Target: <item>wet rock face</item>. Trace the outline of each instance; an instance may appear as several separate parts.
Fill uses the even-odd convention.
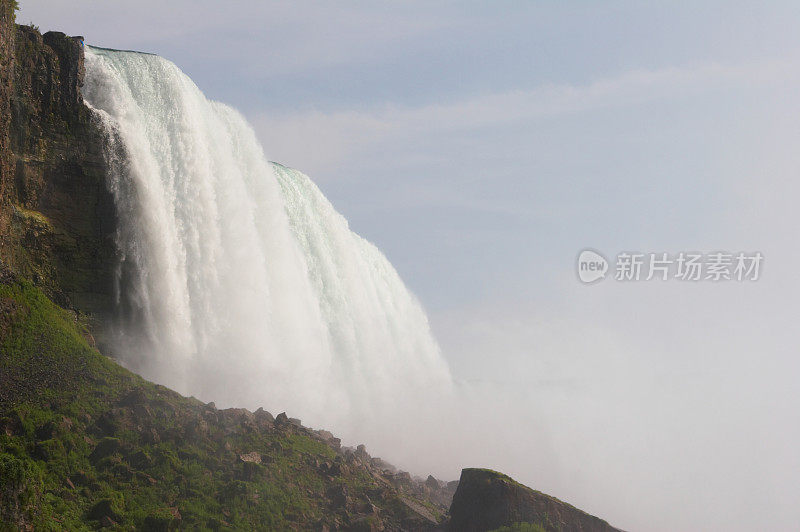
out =
[[[113,309],[113,270],[116,252],[113,237],[116,225],[113,198],[106,188],[105,140],[103,131],[83,102],[81,92],[84,76],[82,40],[56,32],[41,34],[34,27],[13,25],[13,20],[0,14],[0,150],[0,259],[21,275],[33,281],[60,306],[81,311],[93,317],[94,336],[103,342],[102,325]]]
[[[546,531],[581,532],[613,532],[617,530],[604,521],[580,510],[555,498],[533,490],[516,482],[504,474],[485,469],[463,469],[450,509],[449,530],[463,532],[487,531],[519,523],[529,523],[542,526]]]
[[[0,206],[4,201],[6,188],[13,182],[13,154],[10,147],[11,117],[11,97],[13,92],[15,36],[14,14],[13,7],[5,0],[0,0]],[[7,224],[6,218],[0,215],[0,234]]]
[[[20,155],[30,152],[42,138],[52,139],[63,134],[69,134],[71,126],[81,126],[92,114],[84,104],[81,94],[85,71],[82,45],[79,38],[71,38],[60,32],[48,32],[43,35],[36,29],[29,26],[17,25],[14,50],[13,93],[11,98],[13,151]]]
[[[68,120],[75,110],[84,106],[80,89],[83,85],[85,73],[83,48],[83,37],[69,37],[61,32],[50,31],[43,35],[43,42],[54,51],[59,60],[59,68],[58,73],[61,90],[57,93],[58,101],[62,113]]]

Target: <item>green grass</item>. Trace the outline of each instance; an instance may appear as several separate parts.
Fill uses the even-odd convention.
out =
[[[113,519],[120,528],[154,530],[178,527],[196,530],[237,530],[306,528],[348,517],[331,509],[326,492],[343,484],[351,500],[366,505],[367,497],[387,515],[403,516],[397,492],[378,484],[365,467],[346,463],[345,457],[294,427],[274,428],[271,423],[254,428],[226,413],[148,382],[113,362],[88,345],[84,321],[53,304],[40,290],[25,280],[0,283],[0,479],[0,531],[24,524],[36,530],[80,530],[96,528],[104,515]],[[343,472],[335,478],[319,473],[322,462],[339,463]],[[261,464],[242,462],[238,455],[255,452],[264,458]]]
[[[19,10],[19,4],[17,0],[0,0],[0,13],[4,14],[10,18],[11,23],[13,23],[15,19],[15,12]]]
[[[494,530],[491,532],[546,532],[546,529],[542,526],[537,524],[527,523],[514,523],[513,525],[507,526],[502,527]]]
[[[120,525],[129,524],[137,527],[173,519],[177,509],[184,527],[213,528],[226,523],[235,528],[247,528],[256,523],[278,528],[286,524],[284,515],[316,514],[305,493],[307,487],[320,489],[320,477],[306,473],[300,456],[312,454],[331,460],[334,451],[320,443],[298,435],[274,435],[289,452],[272,467],[237,462],[235,451],[225,451],[213,437],[188,444],[182,437],[184,421],[192,419],[199,402],[164,393],[90,348],[73,316],[54,305],[28,282],[20,282],[0,288],[0,299],[14,310],[7,316],[2,343],[3,402],[0,411],[6,426],[15,426],[13,434],[0,433],[0,463],[10,496],[3,497],[2,518],[20,514],[38,530],[85,527],[97,505],[110,508]],[[108,436],[99,437],[97,426],[124,394],[134,388],[143,389],[148,396],[161,398],[162,410],[153,412],[149,423],[163,441],[143,445],[140,432],[128,429],[127,413]],[[230,438],[237,446],[268,452],[273,438],[250,434]]]

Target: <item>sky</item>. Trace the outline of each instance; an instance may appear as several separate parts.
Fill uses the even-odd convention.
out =
[[[507,411],[491,413],[518,432],[508,448],[474,449],[474,459],[630,530],[789,530],[799,521],[800,420],[798,304],[800,291],[796,234],[800,127],[800,5],[794,2],[546,2],[153,2],[23,1],[18,21],[85,37],[92,45],[154,52],[175,62],[210,97],[238,108],[253,126],[269,158],[308,173],[357,232],[381,248],[428,311],[432,327],[456,378],[480,396],[506,390]],[[597,249],[612,262],[619,252],[760,252],[765,256],[760,280],[752,282],[620,282],[610,278],[585,286],[576,277],[576,257],[583,248]]]

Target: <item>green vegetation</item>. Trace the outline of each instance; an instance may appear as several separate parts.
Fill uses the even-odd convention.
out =
[[[0,0],[0,9],[2,14],[11,17],[11,21],[13,24],[15,12],[19,10],[19,2],[16,0]]]
[[[108,526],[162,531],[176,527],[201,530],[310,528],[318,525],[383,519],[406,518],[408,513],[397,490],[387,481],[381,482],[370,469],[312,436],[307,428],[273,422],[269,414],[218,409],[143,380],[97,352],[86,340],[88,333],[72,313],[55,306],[35,285],[0,271],[0,479],[0,530],[25,526],[38,530],[77,530]],[[359,515],[360,507],[372,503],[378,508],[367,515]]]
[[[505,526],[494,530],[491,532],[546,532],[546,529],[540,525],[536,524],[528,523],[515,523],[510,526]]]

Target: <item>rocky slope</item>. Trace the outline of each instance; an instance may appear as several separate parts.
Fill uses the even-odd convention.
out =
[[[460,483],[414,478],[359,448],[347,449],[327,430],[311,430],[288,416],[234,409],[221,410],[143,380],[102,355],[102,332],[112,311],[115,215],[112,198],[105,187],[104,135],[82,100],[83,58],[81,39],[14,24],[13,1],[0,0],[0,530],[75,530],[105,527],[128,530],[433,530],[488,530],[505,527],[509,530],[612,530],[607,524],[561,502],[517,484],[501,474],[465,469]]]
[[[453,488],[430,477],[423,483],[358,449],[341,448],[339,440],[326,431],[311,430],[282,414],[275,418],[264,410],[218,409],[143,380],[97,352],[86,341],[87,332],[73,314],[56,306],[37,288],[5,269],[0,269],[0,496],[0,524],[25,529],[77,529],[102,526],[129,529],[164,530],[177,527],[190,529],[411,530],[433,529],[444,519]]]

